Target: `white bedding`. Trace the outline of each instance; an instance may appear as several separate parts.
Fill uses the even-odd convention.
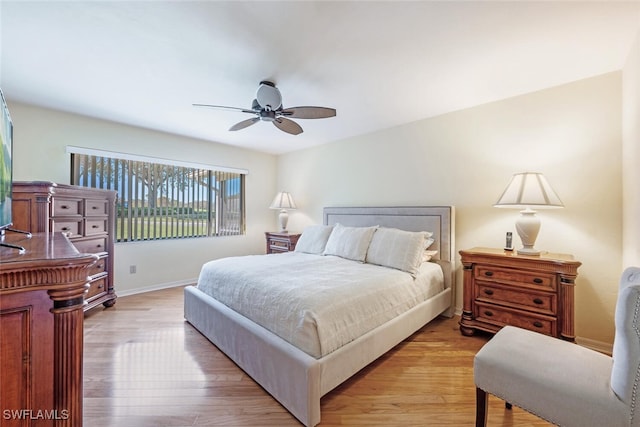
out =
[[[385,267],[353,261],[334,256],[324,256],[293,252],[278,254],[246,256],[220,259],[206,263],[201,270],[197,285],[198,289],[282,338],[313,357],[320,358],[444,290],[444,281],[442,269],[437,263],[423,262],[415,279],[409,273]]]

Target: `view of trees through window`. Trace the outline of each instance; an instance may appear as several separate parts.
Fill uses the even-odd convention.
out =
[[[72,153],[72,184],[89,187],[116,190],[118,194],[117,201],[116,238],[117,242],[178,238],[244,234],[244,174],[207,169]]]

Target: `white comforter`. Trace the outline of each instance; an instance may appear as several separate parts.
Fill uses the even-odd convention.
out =
[[[206,263],[201,270],[197,286],[202,291],[314,357],[319,358],[329,353],[442,291],[444,287],[442,270],[437,264],[428,262],[423,264],[415,280],[410,274],[394,269],[356,262],[333,256],[322,256],[290,252],[288,253],[225,258]]]

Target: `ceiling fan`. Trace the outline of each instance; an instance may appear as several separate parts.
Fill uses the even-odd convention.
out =
[[[229,130],[234,131],[240,130],[252,125],[260,121],[272,122],[277,128],[285,132],[293,135],[297,135],[303,132],[302,127],[289,118],[308,119],[314,119],[327,118],[336,116],[336,110],[332,108],[311,106],[302,106],[287,108],[282,108],[282,97],[280,92],[273,82],[264,80],[260,82],[255,98],[250,109],[204,104],[192,104],[198,107],[207,107],[223,109],[252,114],[256,116],[239,122],[232,126]]]

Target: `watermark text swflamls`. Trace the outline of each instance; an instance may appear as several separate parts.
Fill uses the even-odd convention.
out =
[[[45,410],[23,409],[6,409],[2,411],[2,418],[5,420],[65,420],[69,419],[69,411],[65,409],[61,410]]]

